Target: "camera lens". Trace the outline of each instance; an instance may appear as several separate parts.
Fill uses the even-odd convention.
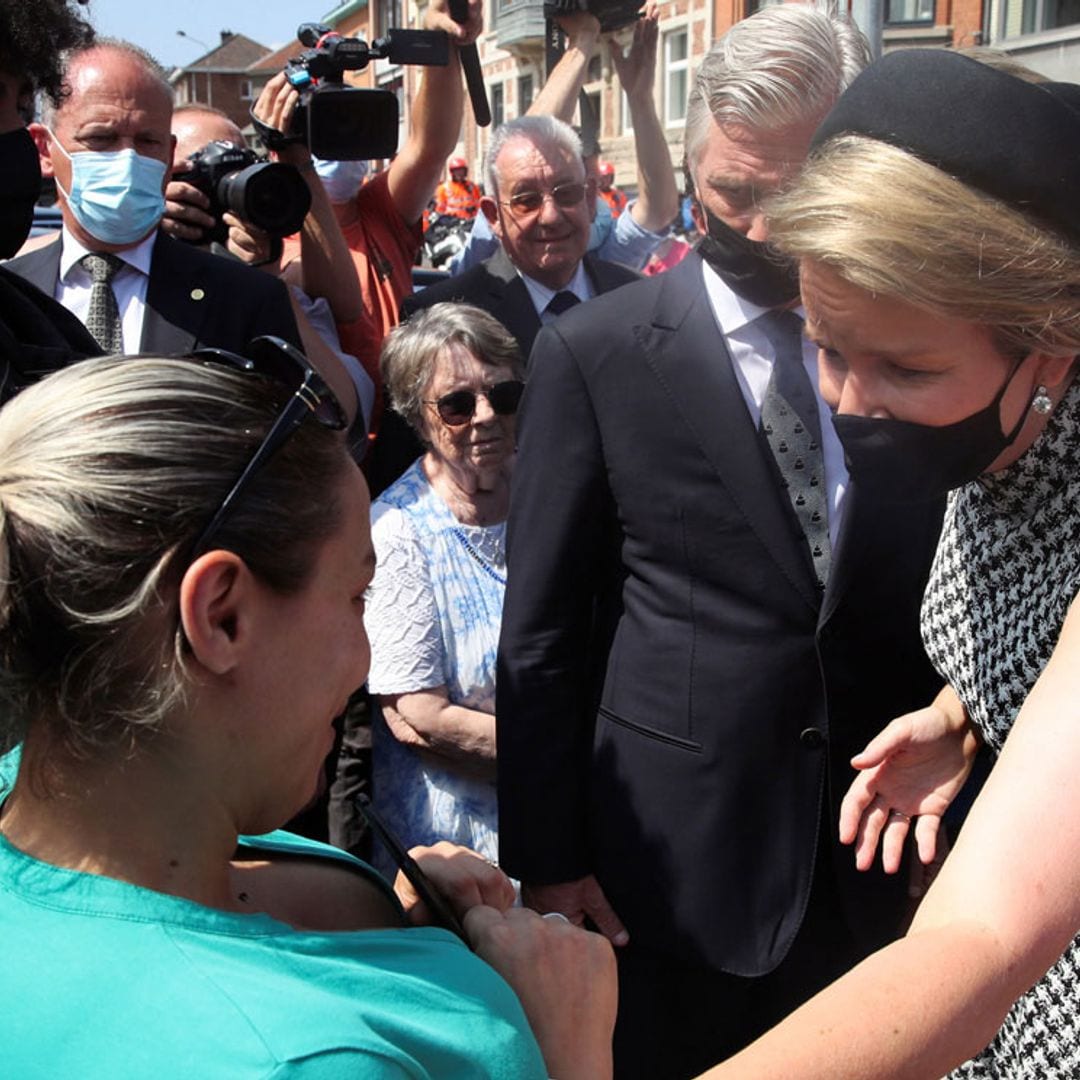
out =
[[[217,195],[220,202],[242,220],[263,230],[272,236],[283,237],[298,231],[310,207],[311,199],[307,186],[297,170],[290,166],[278,163],[258,163],[227,175],[219,181]]]

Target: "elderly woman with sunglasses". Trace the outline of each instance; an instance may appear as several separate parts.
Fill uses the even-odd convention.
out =
[[[495,770],[495,665],[506,576],[504,537],[515,443],[515,413],[523,390],[521,357],[514,340],[493,316],[470,305],[443,303],[419,313],[387,337],[380,362],[390,397],[427,450],[374,504],[371,524],[378,565],[367,599],[366,626],[373,645],[369,690],[380,698],[383,719],[374,728],[374,792],[376,805],[407,843],[430,843],[442,838],[466,845],[493,860],[497,857]]]
[[[363,627],[364,596],[373,568],[367,490],[340,434],[346,419],[320,378],[287,346],[280,378],[189,360],[110,357],[75,364],[25,391],[0,412],[0,739],[12,749],[0,762],[0,916],[4,961],[0,1040],[5,1076],[91,1076],[521,1078],[609,1076],[615,961],[600,936],[509,906],[514,891],[500,871],[450,845],[414,853],[436,888],[449,898],[477,955],[447,930],[409,924],[422,906],[403,880],[395,892],[366,865],[336,849],[276,830],[312,797],[333,735],[332,720],[367,673],[369,650]],[[514,992],[481,957],[507,974]]]

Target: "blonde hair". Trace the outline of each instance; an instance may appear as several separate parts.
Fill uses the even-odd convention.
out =
[[[992,330],[999,347],[1006,355],[1023,356],[1034,349],[1059,356],[1080,352],[1080,250],[1024,213],[965,184],[902,149],[867,137],[847,135],[832,139],[812,156],[792,188],[768,203],[770,243],[787,255],[820,261],[850,283],[869,292],[899,298],[931,312],[984,325]]]
[[[157,729],[187,698],[186,648],[178,619],[178,589],[196,538],[247,463],[280,410],[288,391],[256,376],[184,360],[106,357],[80,362],[29,388],[0,410],[0,703],[3,745],[13,745],[31,724],[46,726],[50,740],[78,758],[131,744]],[[306,579],[315,547],[339,526],[340,508],[333,492],[347,462],[341,443],[325,428],[306,422],[258,475],[215,541],[215,547],[236,551],[259,578],[282,593],[297,590]]]
[[[392,330],[385,340],[380,359],[381,373],[394,408],[423,439],[422,399],[434,375],[439,356],[450,345],[460,345],[484,365],[510,368],[516,378],[523,377],[524,366],[520,350],[515,339],[493,315],[470,304],[443,302],[415,314],[405,323]]]

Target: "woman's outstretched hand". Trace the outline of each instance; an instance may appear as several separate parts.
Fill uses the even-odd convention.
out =
[[[859,773],[842,802],[838,834],[842,843],[855,845],[856,866],[862,871],[871,868],[880,840],[883,869],[892,874],[900,868],[903,845],[914,818],[918,858],[926,865],[934,860],[942,816],[967,779],[980,742],[953,690],[947,685],[930,706],[896,718],[851,761]]]

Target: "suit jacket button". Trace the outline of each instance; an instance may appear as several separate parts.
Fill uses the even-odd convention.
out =
[[[821,730],[815,727],[808,727],[801,732],[799,736],[800,742],[809,749],[821,747],[825,743],[825,738]]]

